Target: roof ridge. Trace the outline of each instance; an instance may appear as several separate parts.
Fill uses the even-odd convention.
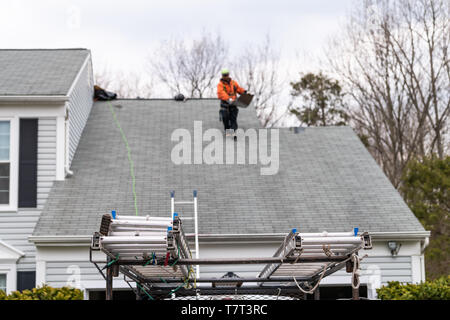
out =
[[[84,48],[0,48],[0,51],[67,51],[74,50],[72,51],[81,50],[79,51],[83,50],[90,51],[90,49]]]

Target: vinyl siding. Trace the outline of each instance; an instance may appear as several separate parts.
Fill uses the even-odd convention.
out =
[[[87,261],[66,261],[62,262],[46,262],[46,283],[54,287],[59,287],[67,285],[67,282],[72,273],[69,267],[74,266],[80,268],[80,272],[81,282],[95,280],[99,281],[103,280],[103,279],[99,272],[91,262]]]
[[[361,276],[372,274],[368,272],[368,269],[373,268],[379,268],[380,272],[382,285],[387,285],[387,282],[392,281],[408,282],[412,282],[412,271],[411,256],[399,256],[395,257],[389,256],[384,256],[382,257],[368,257],[364,258],[361,264]],[[351,274],[346,273],[345,269],[342,269],[330,276],[330,278],[335,278],[343,276],[348,276]]]
[[[37,198],[37,208],[19,208],[18,212],[0,212],[0,239],[25,253],[25,256],[18,261],[18,271],[31,271],[35,269],[35,248],[33,244],[28,241],[28,237],[32,234],[39,217],[54,181],[56,173],[56,118],[38,118],[38,143]]]
[[[41,118],[38,122],[38,168],[37,191],[37,209],[42,210],[44,206],[56,176],[56,118]]]
[[[75,84],[68,101],[69,117],[69,150],[68,155],[69,167],[71,163],[75,153],[84,128],[90,113],[93,103],[93,96],[94,90],[93,85],[92,66],[90,58],[89,58],[88,62],[81,71],[80,76]]]

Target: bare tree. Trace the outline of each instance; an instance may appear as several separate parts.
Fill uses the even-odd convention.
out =
[[[449,36],[448,23],[448,3],[444,0],[365,0],[351,18],[343,37],[336,40],[329,51],[331,65],[346,87],[353,123],[359,135],[367,141],[369,149],[374,157],[378,161],[393,184],[398,187],[406,165],[411,158],[435,152],[443,156],[447,138],[449,111],[449,64],[447,54]]]
[[[214,97],[215,86],[220,70],[226,63],[228,52],[228,46],[219,34],[213,36],[208,33],[204,33],[199,40],[188,41],[175,39],[162,42],[160,48],[152,55],[148,59],[150,71],[158,77],[160,81],[168,87],[172,94],[181,93],[185,93],[188,97],[197,98]]]
[[[397,27],[400,31],[393,31],[385,27],[384,31],[389,37],[389,44],[392,48],[393,55],[400,68],[401,76],[408,92],[409,99],[419,117],[417,121],[422,121],[422,117],[426,117],[424,121],[425,125],[432,132],[423,135],[424,140],[420,146],[422,156],[426,152],[436,153],[442,160],[446,146],[445,137],[448,132],[448,120],[450,113],[450,90],[449,86],[450,80],[448,50],[450,37],[449,20],[449,2],[441,0],[422,0],[416,1],[400,0],[399,7],[400,22]]]
[[[270,38],[267,34],[265,41],[259,46],[252,45],[245,48],[239,56],[231,63],[235,77],[244,88],[256,96],[254,98],[254,103],[258,117],[264,127],[275,125],[286,113],[287,108],[284,113],[279,107],[278,99],[282,88],[283,82],[280,78],[280,55],[274,49]]]
[[[112,90],[112,86],[114,79],[113,73],[111,71],[109,67],[105,66],[104,66],[95,71],[94,69],[94,78],[95,84],[103,88],[108,90]]]
[[[115,91],[120,98],[148,98],[152,97],[153,91],[153,83],[149,80],[144,80],[142,76],[136,73],[131,72],[127,73],[119,72],[115,78],[116,82]]]
[[[151,79],[145,80],[140,74],[132,72],[125,73],[124,71],[112,72],[107,66],[95,73],[94,77],[97,85],[109,91],[115,92],[119,98],[150,98],[153,94],[153,83]]]

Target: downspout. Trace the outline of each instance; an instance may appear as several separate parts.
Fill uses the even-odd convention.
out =
[[[426,248],[429,244],[429,237],[426,237],[422,243],[421,241],[421,254],[424,254],[424,252]]]
[[[421,269],[421,282],[422,282],[426,281],[425,262],[424,252],[427,247],[429,244],[429,237],[425,237],[423,241],[421,243],[421,253],[420,257]]]

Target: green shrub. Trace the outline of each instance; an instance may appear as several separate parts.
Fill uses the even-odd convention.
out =
[[[402,284],[396,281],[388,283],[388,286],[384,286],[378,289],[377,290],[378,298],[382,300],[450,300],[450,275],[448,276],[439,278],[433,281],[429,281],[419,284]]]
[[[29,290],[18,291],[14,291],[8,295],[1,291],[0,292],[0,300],[83,300],[83,292],[78,289],[68,287],[56,288],[51,287],[47,285]]]

